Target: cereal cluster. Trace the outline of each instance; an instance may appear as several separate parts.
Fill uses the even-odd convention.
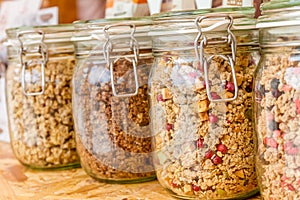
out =
[[[262,196],[266,199],[278,199],[283,200],[300,199],[300,155],[300,135],[299,133],[300,127],[300,60],[298,54],[291,53],[289,49],[279,54],[265,55],[264,64],[258,72],[255,84],[255,93],[256,123],[255,123],[259,146],[257,148],[257,168],[260,180]]]
[[[24,95],[21,84],[21,77],[22,75],[20,65],[12,62],[8,68],[7,75],[7,87],[8,107],[10,127],[11,141],[12,147],[17,158],[24,164],[34,168],[48,168],[65,167],[70,165],[79,164],[79,160],[76,151],[75,137],[72,114],[71,87],[71,81],[75,64],[75,58],[64,57],[58,59],[50,58],[45,67],[45,89],[43,94],[30,96]],[[26,84],[25,89],[27,93],[39,92],[42,90],[41,77],[41,66],[36,64],[28,66],[24,76]]]
[[[175,52],[171,52],[157,59],[158,63],[155,67],[152,74],[151,95],[151,105],[152,127],[154,134],[154,143],[155,153],[154,162],[157,172],[157,177],[162,185],[179,196],[209,199],[233,198],[249,196],[257,191],[257,185],[254,161],[254,143],[252,123],[252,91],[253,73],[255,66],[254,58],[251,53],[237,53],[235,68],[238,90],[238,97],[234,101],[214,103],[208,100],[204,78],[203,68],[193,57],[179,54]],[[209,82],[212,99],[232,98],[235,92],[231,69],[227,61],[216,55],[209,64]]]
[[[78,110],[75,113],[78,151],[81,158],[83,168],[92,176],[97,179],[109,181],[134,181],[152,179],[155,177],[151,154],[151,137],[149,125],[149,106],[147,93],[148,87],[148,77],[152,58],[139,59],[137,70],[139,86],[137,95],[129,97],[117,97],[113,95],[109,69],[105,63],[100,64],[96,64],[92,62],[83,64],[75,75],[75,83],[76,87],[74,97],[74,101]],[[114,82],[117,94],[134,93],[135,87],[132,65],[130,61],[121,58],[114,63]]]

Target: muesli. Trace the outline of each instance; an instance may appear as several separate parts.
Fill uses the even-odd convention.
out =
[[[7,85],[8,107],[10,126],[11,141],[12,147],[17,158],[24,164],[34,168],[43,168],[64,167],[70,165],[79,164],[79,160],[76,152],[75,137],[72,114],[71,81],[75,64],[75,60],[72,56],[58,59],[50,59],[45,66],[45,89],[43,94],[37,95],[25,95],[21,85],[21,68],[12,61],[8,67],[7,76]],[[26,93],[41,92],[41,66],[38,64],[32,65],[26,69],[25,75],[26,87]]]
[[[279,199],[283,200],[300,199],[300,192],[299,188],[300,184],[300,133],[299,135],[300,125],[300,61],[297,53],[293,54],[290,50],[283,50],[282,53],[265,56],[265,66],[261,68],[259,77],[257,79],[255,90],[255,98],[257,114],[256,130],[258,138],[257,163],[257,169],[260,175],[261,192],[263,197],[270,199]]]
[[[138,63],[137,70],[139,86],[138,90],[138,94],[130,97],[117,97],[113,95],[109,68],[104,64],[86,63],[79,68],[78,72],[75,76],[75,87],[76,96],[74,105],[79,105],[81,109],[77,113],[76,119],[83,121],[77,123],[77,148],[81,159],[82,165],[89,174],[97,179],[107,181],[125,181],[146,179],[153,179],[155,175],[151,154],[151,137],[149,125],[149,107],[147,91],[148,89],[148,78],[150,67],[152,62],[152,58],[141,58]],[[135,90],[132,63],[126,59],[121,58],[114,63],[114,75],[116,91],[119,95],[123,92],[131,93]]]
[[[203,199],[212,199],[233,198],[252,195],[256,191],[257,185],[254,161],[254,146],[252,122],[252,92],[253,72],[255,68],[255,61],[250,53],[238,53],[236,57],[235,70],[238,88],[238,98],[233,101],[213,103],[208,100],[204,78],[203,67],[194,58],[179,54],[175,52],[169,52],[161,57],[153,70],[151,86],[151,111],[155,153],[154,162],[157,172],[157,177],[162,185],[182,197],[193,197]],[[230,64],[219,56],[215,56],[209,64],[209,81],[212,99],[232,98],[235,93]]]

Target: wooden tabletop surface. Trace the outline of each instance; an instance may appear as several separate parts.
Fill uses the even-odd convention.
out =
[[[0,200],[83,200],[87,199],[108,200],[174,200],[175,198],[171,197],[168,192],[161,187],[157,181],[135,184],[110,184],[98,182],[87,175],[82,168],[54,171],[37,171],[26,168],[19,163],[14,156],[9,144],[7,143],[0,142]],[[257,196],[250,199],[255,200],[261,199]]]

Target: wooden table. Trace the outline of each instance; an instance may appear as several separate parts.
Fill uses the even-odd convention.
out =
[[[174,200],[175,198],[171,197],[168,192],[161,187],[157,181],[153,181],[139,184],[108,184],[99,182],[91,178],[80,168],[66,170],[52,171],[35,171],[22,166],[15,158],[9,144],[7,143],[0,142],[0,200],[83,200],[87,199],[108,200]],[[251,200],[256,200],[260,199],[259,196],[251,198]]]

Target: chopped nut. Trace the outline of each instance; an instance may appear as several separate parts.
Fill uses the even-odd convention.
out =
[[[209,103],[208,100],[201,100],[203,101],[199,101],[198,104],[198,112],[204,112],[208,111],[209,107],[209,105],[208,107]]]
[[[163,99],[167,100],[172,98],[172,94],[167,88],[163,88],[162,91],[162,93]]]

